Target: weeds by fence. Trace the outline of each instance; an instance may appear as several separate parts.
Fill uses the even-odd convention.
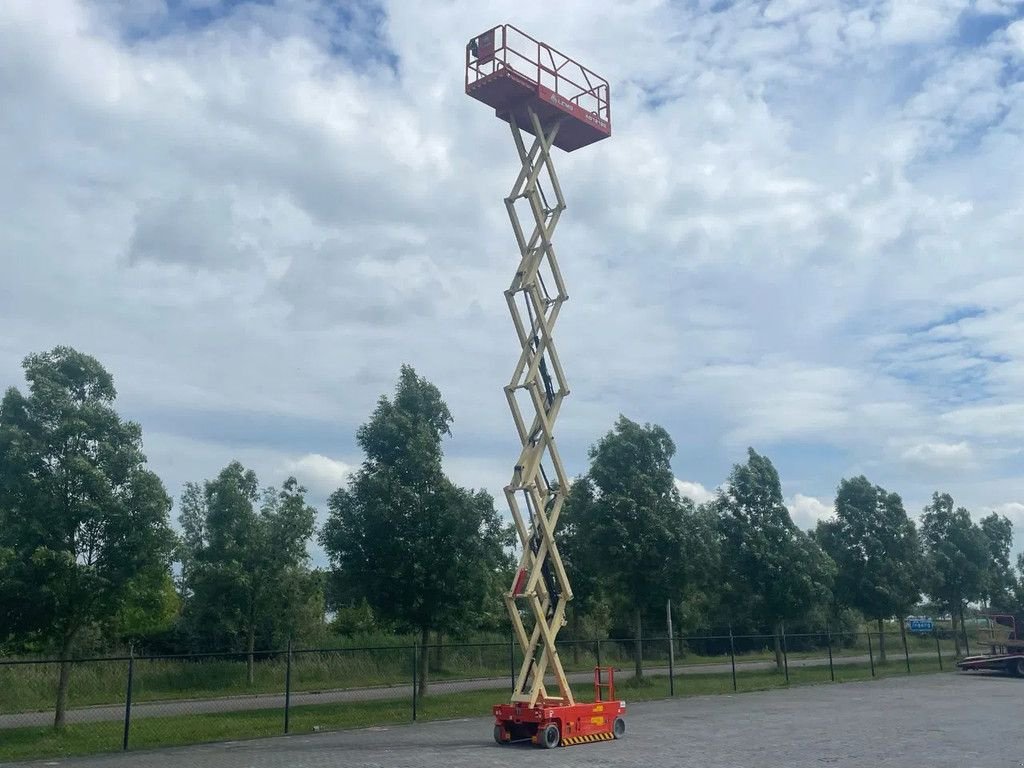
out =
[[[350,648],[288,648],[257,652],[251,684],[244,654],[231,653],[160,656],[133,655],[73,660],[66,730],[51,728],[60,660],[0,661],[0,760],[88,753],[355,727],[486,714],[492,704],[505,700],[521,661],[520,649],[509,642],[437,645],[428,647],[426,696],[421,690],[418,646]],[[633,676],[635,643],[631,638],[558,643],[559,655],[581,700],[590,699],[593,666],[611,666],[620,671],[617,688],[627,701],[686,695],[747,691],[797,684],[834,682],[951,669],[953,641],[936,636],[826,632],[784,635],[781,670],[776,668],[772,635],[708,635],[676,638],[650,637],[642,643],[643,676]],[[886,659],[880,657],[880,638],[885,640]]]

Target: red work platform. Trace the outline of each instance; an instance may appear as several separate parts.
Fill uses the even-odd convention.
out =
[[[622,738],[625,734],[626,702],[615,699],[613,668],[595,667],[594,702],[567,704],[540,701],[533,707],[521,702],[495,705],[492,710],[495,718],[494,739],[499,745],[527,741],[544,748],[564,747]],[[608,678],[602,678],[602,671],[608,674]]]
[[[509,122],[514,117],[518,126],[531,134],[535,133],[526,108],[531,106],[545,129],[558,120],[562,120],[553,145],[568,152],[611,136],[610,95],[608,82],[572,59],[510,25],[497,26],[472,39],[466,49],[466,93],[495,109],[497,116]]]

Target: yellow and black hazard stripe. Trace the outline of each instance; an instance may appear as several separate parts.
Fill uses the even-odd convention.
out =
[[[562,746],[571,746],[579,744],[603,741],[615,739],[613,733],[609,732],[590,734],[563,738],[561,742]]]

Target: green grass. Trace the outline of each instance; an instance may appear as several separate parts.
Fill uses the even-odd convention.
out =
[[[236,658],[136,660],[132,698],[137,702],[162,700],[210,698],[257,693],[281,693],[284,688],[286,662],[283,656],[256,661],[253,685],[247,684],[245,660]],[[292,672],[292,690],[298,692],[406,684],[411,678],[412,650],[398,647],[367,651],[357,649],[295,654]],[[57,664],[0,666],[0,714],[52,709],[58,673]],[[444,646],[440,666],[432,650],[430,678],[437,681],[482,677],[503,677],[511,672],[507,645],[473,646]],[[123,703],[127,677],[127,661],[75,663],[72,672],[68,706],[73,707]],[[561,645],[560,655],[567,672],[592,670],[598,660],[594,643]],[[601,664],[632,670],[632,644],[628,641],[602,641]],[[662,640],[646,643],[645,662],[646,666],[667,666],[667,642]],[[729,663],[729,656],[707,656],[689,652],[677,654],[677,663],[689,665]],[[766,636],[763,649],[737,655],[737,662],[773,660],[770,641]],[[909,639],[910,653],[935,653],[934,639]],[[867,654],[867,643],[862,640],[854,646],[832,648],[836,657]],[[889,659],[902,660],[903,651],[897,634],[888,642]],[[790,651],[789,659],[825,656],[823,648]],[[517,670],[522,657],[517,647],[513,664]],[[943,642],[943,653],[952,655],[952,644]],[[877,658],[877,637],[873,648]]]
[[[135,719],[131,727],[130,748],[139,749],[281,735],[283,731],[283,713],[279,710]],[[123,725],[119,722],[70,725],[60,734],[47,727],[0,730],[0,760],[18,760],[109,752],[121,749]],[[393,700],[293,707],[290,716],[290,731],[294,734],[382,725],[395,725],[411,722],[411,701],[407,698]],[[507,697],[507,687],[492,690],[433,694],[418,702],[418,720],[433,720],[485,715],[493,704]],[[676,697],[733,693],[731,674],[727,673],[677,675],[674,681]],[[669,679],[665,676],[651,676],[639,681],[629,678],[618,683],[616,694],[628,702],[662,699],[669,697]],[[738,692],[765,690],[786,686],[785,676],[772,671],[740,671],[737,675]],[[790,685],[822,684],[831,682],[828,667],[790,668]],[[871,679],[869,665],[849,665],[835,668],[837,682]],[[878,677],[907,674],[903,660],[875,668]],[[912,660],[912,674],[930,674],[938,671],[937,660]],[[573,691],[580,700],[591,700],[593,686],[576,684]]]

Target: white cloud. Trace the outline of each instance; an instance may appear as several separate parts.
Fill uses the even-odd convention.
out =
[[[796,493],[788,500],[787,504],[791,517],[799,529],[806,530],[813,529],[816,525],[817,521],[831,516],[833,512],[832,504],[823,502],[817,498]]]
[[[344,462],[320,454],[310,453],[284,463],[284,471],[292,475],[313,494],[319,497],[324,497],[328,496],[344,484],[353,470],[352,466]]]
[[[1016,47],[1021,54],[1024,54],[1024,20],[1017,20],[1007,27],[1007,37]]]
[[[909,463],[930,469],[947,470],[954,470],[963,469],[971,464],[974,459],[974,453],[970,445],[964,441],[953,444],[937,442],[937,443],[926,442],[909,446],[902,451],[901,458]]]
[[[685,481],[677,478],[674,480],[675,486],[681,495],[690,499],[697,504],[703,504],[716,498],[716,490],[710,490],[700,483],[693,481]]]

